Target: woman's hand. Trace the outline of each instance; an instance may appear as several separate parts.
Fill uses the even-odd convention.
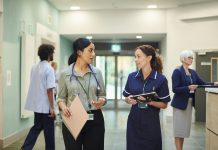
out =
[[[214,85],[218,85],[218,82],[214,82]]]
[[[97,100],[99,101],[93,100],[91,101],[92,105],[97,109],[99,109],[106,103],[106,99],[102,97],[101,97]]]
[[[58,104],[64,115],[64,116],[69,117],[70,117],[72,113],[71,112],[69,108],[68,108],[64,102],[59,102]]]
[[[140,99],[138,100],[144,101],[147,99],[142,96],[140,96],[136,98]]]
[[[195,91],[198,86],[199,85],[189,85],[188,87],[190,91]]]
[[[137,102],[137,101],[131,98],[131,94],[129,97],[125,97],[125,101],[128,105],[129,104],[135,105]]]
[[[64,116],[69,117],[71,116],[71,112],[69,108],[67,107],[65,107],[61,109],[64,115]]]
[[[163,102],[151,101],[147,103],[149,105],[155,107],[164,109],[168,107],[167,106],[168,104]]]

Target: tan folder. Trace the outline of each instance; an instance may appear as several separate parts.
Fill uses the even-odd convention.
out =
[[[75,140],[76,140],[79,134],[86,122],[88,118],[88,115],[81,102],[78,96],[76,96],[74,100],[72,102],[69,108],[71,111],[72,115],[69,117],[67,117],[62,114],[62,119],[64,123],[68,129],[71,133]]]

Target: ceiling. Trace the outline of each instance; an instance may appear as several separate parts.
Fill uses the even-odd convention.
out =
[[[153,4],[157,5],[158,8],[163,9],[167,9],[181,6],[199,3],[213,1],[211,0],[47,0],[51,3],[59,10],[62,11],[70,10],[70,8],[72,5],[81,7],[81,10],[100,10],[127,9],[146,9],[148,4],[149,5]]]
[[[166,35],[167,34],[164,33],[160,34],[139,34],[143,37],[140,39],[136,39],[136,35],[140,35],[138,34],[94,34],[94,35],[92,34],[94,43],[95,42],[100,42],[113,43],[117,43],[134,42],[158,42],[162,40]],[[65,35],[63,36],[73,41],[79,37],[85,37],[89,35],[83,34],[75,34],[71,35]]]
[[[70,11],[70,7],[74,5],[75,6],[80,6],[80,10],[82,11],[89,10],[87,11],[98,10],[125,10],[144,9],[148,9],[147,6],[151,4],[153,4],[157,5],[158,9],[168,9],[188,5],[200,3],[204,3],[212,0],[47,0],[55,7],[60,11]],[[135,34],[100,34],[92,35],[93,37],[93,41],[102,42],[112,42],[116,43],[123,42],[137,42],[141,41],[154,42],[158,42],[166,36],[166,34],[140,34],[142,37],[142,39],[136,39],[136,35],[138,35],[137,33]],[[73,40],[79,37],[77,36],[84,37],[88,35],[83,35],[79,34],[81,35],[62,35],[71,40]]]

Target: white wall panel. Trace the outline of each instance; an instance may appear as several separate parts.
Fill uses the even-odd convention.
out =
[[[88,34],[90,33],[95,34],[99,34],[126,33],[166,33],[166,14],[165,10],[129,10],[131,11],[123,10],[116,10],[118,11],[110,10],[106,11],[76,11],[60,12],[60,34]]]
[[[3,0],[0,0],[0,139],[4,138],[3,137],[3,121],[2,123],[3,117],[3,106],[2,102],[3,104],[2,99],[2,54],[3,42],[2,38],[3,40],[3,14],[2,16],[3,8]],[[1,148],[1,143],[0,146]]]
[[[0,12],[3,12],[3,0],[0,0]]]
[[[28,111],[24,108],[26,103],[26,100],[29,88],[30,81],[30,77],[31,69],[35,62],[35,58],[34,60],[35,54],[35,37],[31,35],[23,33],[22,37],[21,38],[21,74],[21,118],[25,118],[29,117],[33,115],[33,113],[32,111]]]

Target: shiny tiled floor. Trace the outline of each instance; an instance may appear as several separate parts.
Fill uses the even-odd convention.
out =
[[[103,112],[104,114],[106,130],[105,137],[105,150],[125,150],[125,141],[126,122],[128,115],[129,111],[127,110],[118,111],[110,110],[104,110]],[[205,144],[205,123],[193,123],[192,128],[191,134],[190,138],[185,139],[184,146],[184,150],[204,150]],[[163,145],[163,150],[175,150],[173,135],[172,117],[170,116],[165,116],[162,112],[160,113],[162,125]],[[61,130],[61,126],[60,124],[55,127],[56,133],[56,138],[55,136],[56,144],[56,150],[64,150],[64,145]],[[21,137],[20,140],[3,149],[4,150],[18,150],[22,144],[25,138],[26,137]],[[41,133],[34,148],[34,150],[44,150],[44,140],[43,133]]]

